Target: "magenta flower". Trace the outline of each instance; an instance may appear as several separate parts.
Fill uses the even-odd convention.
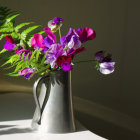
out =
[[[32,75],[35,71],[35,69],[27,68],[23,69],[22,71],[18,71],[19,75],[23,76],[25,79],[28,79],[32,77]]]
[[[24,58],[22,59],[25,59],[26,55],[29,54],[28,59],[29,60],[31,55],[32,55],[31,51],[26,49],[22,49],[20,50],[16,49],[16,54],[21,54],[21,57],[23,52],[24,54]]]
[[[70,62],[65,62],[61,64],[61,66],[62,70],[66,72],[67,71],[71,71],[73,68]]]
[[[115,62],[102,62],[104,63],[100,63],[99,66],[99,70],[101,73],[106,75],[107,74],[112,74],[110,73],[114,72],[114,68]]]
[[[74,30],[71,28],[70,27],[68,34],[65,36],[60,38],[60,40],[61,44],[65,47],[66,46],[70,49],[74,49],[75,50],[81,47],[81,40],[80,42],[78,34],[74,31],[76,30]]]
[[[90,28],[86,27],[82,29],[79,28],[77,31],[77,32],[79,36],[79,38],[82,43],[88,41],[88,40],[92,40],[95,39],[96,35],[96,32]]]
[[[50,27],[45,27],[44,30],[45,33],[47,33],[49,38],[55,42],[56,42],[56,37],[53,33],[49,28]]]
[[[11,51],[13,50],[16,45],[11,35],[6,35],[5,38],[6,38],[6,42],[4,46],[4,49]]]
[[[39,49],[44,50],[45,47],[43,43],[43,36],[40,34],[34,34],[34,35],[31,40],[31,47],[38,50]]]

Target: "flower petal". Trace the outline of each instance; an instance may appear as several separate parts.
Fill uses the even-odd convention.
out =
[[[73,68],[71,64],[72,63],[66,62],[64,63],[62,63],[61,66],[62,70],[66,72],[67,71],[71,71]]]
[[[49,28],[50,27],[45,27],[44,30],[44,32],[48,34],[48,37],[56,43],[56,37],[53,33]]]
[[[11,51],[13,50],[13,49],[16,45],[11,43],[8,41],[7,40],[4,46],[4,49]]]
[[[86,42],[86,41],[95,39],[96,36],[96,32],[90,28],[86,27],[84,28],[80,31],[80,29],[77,31],[79,36],[80,41],[82,42]]]
[[[99,70],[101,73],[107,75],[105,74],[110,74],[110,73],[114,72],[114,68],[115,62],[102,62],[104,63],[100,63],[99,68]]]
[[[19,75],[23,76],[26,80],[27,79],[31,78],[32,75],[31,74],[35,72],[35,69],[27,68],[23,69],[22,71],[18,71]]]
[[[43,36],[40,34],[34,34],[33,38],[31,40],[31,44],[32,48],[36,48],[40,49],[40,48],[44,49],[44,45],[42,44],[43,40]]]

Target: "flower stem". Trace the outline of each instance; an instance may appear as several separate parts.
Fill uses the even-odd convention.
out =
[[[84,60],[86,61],[82,60],[84,61],[79,61],[73,62],[74,64],[81,63],[91,62],[95,62],[97,60]]]
[[[61,37],[61,31],[59,26],[59,37]]]

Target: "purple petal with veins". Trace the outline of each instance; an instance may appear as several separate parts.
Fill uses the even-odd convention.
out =
[[[102,62],[104,63],[100,63],[99,66],[99,70],[101,73],[107,75],[105,74],[109,74],[113,72],[114,72],[114,68],[115,62]]]

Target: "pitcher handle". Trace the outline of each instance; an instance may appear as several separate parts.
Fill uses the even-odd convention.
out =
[[[41,119],[41,107],[40,107],[39,98],[37,97],[37,89],[38,89],[39,84],[42,82],[42,80],[44,80],[46,77],[41,77],[37,79],[36,82],[34,83],[34,85],[33,85],[33,96],[34,96],[34,99],[36,104],[36,108],[37,108],[39,114],[38,115],[39,116],[38,119],[36,120],[36,122],[40,122],[39,120]],[[48,77],[48,76],[47,76]]]

